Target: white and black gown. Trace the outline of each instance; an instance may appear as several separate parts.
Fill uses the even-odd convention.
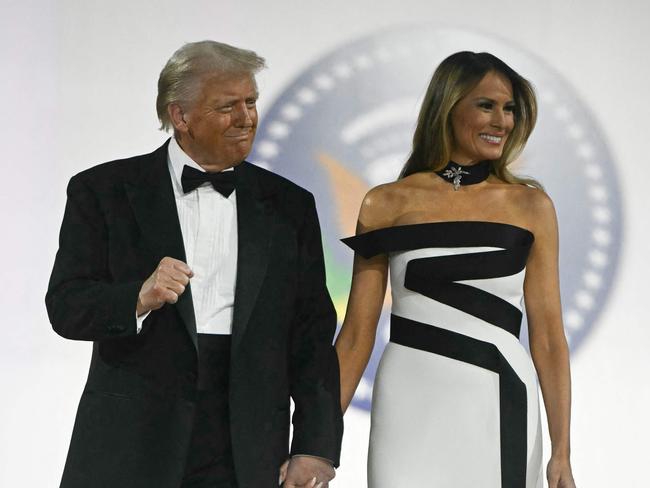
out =
[[[368,465],[369,488],[433,487],[440,488],[542,488],[542,447],[536,375],[529,355],[518,339],[522,318],[523,287],[526,262],[534,237],[530,231],[513,225],[489,222],[461,221],[416,224],[384,228],[342,240],[366,259],[383,252],[389,255],[392,303],[390,340],[381,358],[374,385]]]

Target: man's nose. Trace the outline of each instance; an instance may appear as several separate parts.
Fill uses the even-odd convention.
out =
[[[235,124],[239,127],[251,127],[253,123],[250,111],[247,105],[244,103],[237,106],[235,116]]]

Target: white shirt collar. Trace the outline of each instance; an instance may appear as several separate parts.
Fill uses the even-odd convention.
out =
[[[172,172],[174,183],[177,189],[182,189],[181,176],[182,176],[183,168],[186,165],[202,172],[206,171],[188,155],[184,151],[172,135],[168,148],[168,157]],[[224,171],[233,171],[234,167],[225,169]]]

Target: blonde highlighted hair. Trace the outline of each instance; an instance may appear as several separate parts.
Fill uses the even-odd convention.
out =
[[[511,183],[527,184],[542,189],[541,184],[534,179],[515,176],[508,167],[520,154],[535,126],[537,115],[537,103],[533,87],[527,80],[494,55],[485,52],[479,53],[464,51],[453,54],[442,61],[435,71],[427,89],[419,114],[411,153],[400,173],[399,179],[418,172],[440,170],[449,162],[454,145],[454,138],[450,115],[456,104],[476,86],[488,72],[494,72],[504,75],[512,84],[515,107],[515,125],[506,142],[500,159],[491,161],[491,172],[504,181]]]

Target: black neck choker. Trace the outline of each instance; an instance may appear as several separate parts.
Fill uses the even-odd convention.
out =
[[[451,161],[442,169],[436,172],[439,176],[449,183],[453,184],[455,191],[459,190],[460,186],[476,184],[481,182],[487,179],[490,173],[490,169],[491,165],[489,159],[475,164],[464,166]]]

